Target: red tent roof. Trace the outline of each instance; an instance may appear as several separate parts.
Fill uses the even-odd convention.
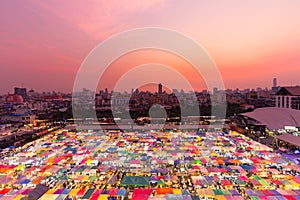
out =
[[[78,197],[79,196],[83,196],[85,193],[85,189],[83,188],[81,189],[77,192]]]
[[[156,189],[157,193],[158,194],[173,194],[173,189],[171,188],[158,188]]]
[[[3,195],[7,193],[12,189],[10,188],[5,188],[1,190],[0,193],[1,194]]]

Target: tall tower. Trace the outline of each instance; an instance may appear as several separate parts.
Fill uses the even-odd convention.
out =
[[[273,78],[273,87],[276,88],[277,86],[277,78],[275,78],[277,77]]]
[[[158,94],[162,94],[162,84],[160,82],[158,85]]]
[[[272,91],[274,94],[278,91],[279,87],[277,85],[277,78],[275,77],[274,76],[273,81]]]

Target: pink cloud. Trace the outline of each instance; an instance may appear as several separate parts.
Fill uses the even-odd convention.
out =
[[[59,0],[55,0],[50,3],[46,1],[32,1],[35,5],[43,10],[52,14],[58,17],[67,22],[79,27],[83,31],[87,34],[97,39],[102,39],[113,33],[130,28],[131,27],[136,24],[137,18],[135,18],[137,14],[141,14],[145,12],[152,12],[156,10],[161,9],[167,4],[168,0],[142,0],[120,1],[115,0],[105,1],[104,0],[78,1],[77,0],[75,4],[72,0],[61,1]]]

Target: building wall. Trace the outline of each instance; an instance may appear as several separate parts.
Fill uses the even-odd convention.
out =
[[[283,95],[276,95],[275,100],[275,107],[286,108],[288,108],[300,110],[300,98],[299,96]]]

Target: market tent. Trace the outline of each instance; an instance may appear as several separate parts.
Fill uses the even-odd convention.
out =
[[[123,178],[121,182],[121,185],[128,186],[147,186],[149,185],[149,181],[150,177],[144,176],[127,176],[123,177]]]
[[[245,193],[249,196],[256,196],[256,194],[253,190],[249,189],[245,189]]]
[[[5,189],[0,190],[0,195],[4,195],[8,193],[11,189],[12,188],[3,188]]]
[[[19,194],[18,196],[14,197],[14,200],[19,200],[24,199],[22,198],[26,196],[25,195]]]
[[[171,188],[156,188],[157,194],[173,194],[173,189]]]
[[[110,189],[109,194],[109,195],[114,196],[116,196],[118,192],[118,188],[112,188],[114,189]]]
[[[190,195],[190,192],[187,190],[182,190],[182,194],[185,195]]]
[[[174,194],[166,194],[166,200],[192,200],[192,197],[189,195]]]
[[[108,194],[101,194],[98,198],[98,200],[107,200],[109,196]]]
[[[105,190],[102,190],[101,194],[109,194],[110,191],[107,189],[103,189]]]
[[[29,189],[21,189],[21,192],[18,194],[27,195],[32,189],[31,188]]]
[[[61,194],[55,199],[58,200],[65,200],[68,195],[66,194]]]
[[[165,183],[163,179],[159,179],[157,182],[157,185],[164,185]]]
[[[240,165],[244,170],[249,171],[253,169],[254,167],[251,165]]]
[[[116,176],[114,175],[112,176],[111,177],[108,181],[108,182],[106,183],[111,185],[115,183],[116,181]]]
[[[101,194],[96,194],[94,193],[90,198],[90,200],[98,200],[98,198],[100,195]]]
[[[14,196],[15,196],[21,193],[21,190],[17,189],[15,189],[9,188],[11,189],[7,194],[7,195]]]
[[[32,184],[37,185],[39,184],[42,179],[44,179],[44,177],[42,176],[40,176],[38,177],[32,181]]]
[[[125,196],[127,192],[125,189],[119,189],[117,195],[118,196]]]
[[[149,189],[135,188],[133,191],[133,195],[136,194],[145,194],[150,195],[152,193],[153,189]]]
[[[245,199],[241,196],[226,196],[226,200],[242,200]]]
[[[228,186],[232,185],[230,181],[225,179],[221,181],[222,185]]]
[[[23,185],[24,184],[25,185],[31,182],[31,180],[30,179],[26,179],[22,181],[21,184]]]
[[[132,196],[132,200],[143,200],[148,199],[149,195],[147,194],[133,194]]]
[[[97,200],[100,195],[101,195],[102,191],[102,189],[95,189],[93,193],[90,197],[89,199],[92,200]]]
[[[273,193],[272,193],[268,190],[261,190],[262,193],[266,196],[274,196]]]
[[[223,195],[216,195],[216,200],[227,200],[227,198]]]
[[[38,199],[40,200],[56,200],[57,199],[59,195],[57,194],[45,194]]]
[[[83,188],[81,188],[77,193],[76,195],[79,196],[83,196],[84,195],[86,190]]]
[[[69,194],[71,190],[72,189],[64,189],[64,191],[60,194]]]
[[[52,194],[63,194],[61,193],[65,190],[63,189],[58,189]]]
[[[13,196],[7,195],[2,196],[0,195],[1,200],[9,200],[16,199],[14,197],[17,195]]]
[[[173,193],[176,194],[182,194],[182,193],[181,189],[173,189]]]
[[[258,196],[264,196],[264,194],[265,193],[261,192],[261,190],[254,190],[254,191],[257,197]]]
[[[275,190],[269,190],[269,191],[272,195],[273,196],[280,196],[281,194]]]
[[[28,197],[31,199],[38,199],[44,194],[48,191],[49,188],[45,185],[42,184],[38,185],[35,189],[31,190],[28,194]]]
[[[76,196],[80,189],[72,189],[69,193],[70,196]]]
[[[229,192],[230,192],[232,196],[240,196],[240,193],[236,190],[229,190]]]
[[[216,197],[215,196],[215,195],[213,191],[209,189],[198,189],[197,192],[198,194],[204,196],[212,198]]]
[[[96,188],[91,188],[89,189],[88,189],[82,198],[83,199],[90,199],[90,198],[92,195],[95,189]]]
[[[223,191],[219,189],[214,189],[213,191],[215,195],[223,195]]]

